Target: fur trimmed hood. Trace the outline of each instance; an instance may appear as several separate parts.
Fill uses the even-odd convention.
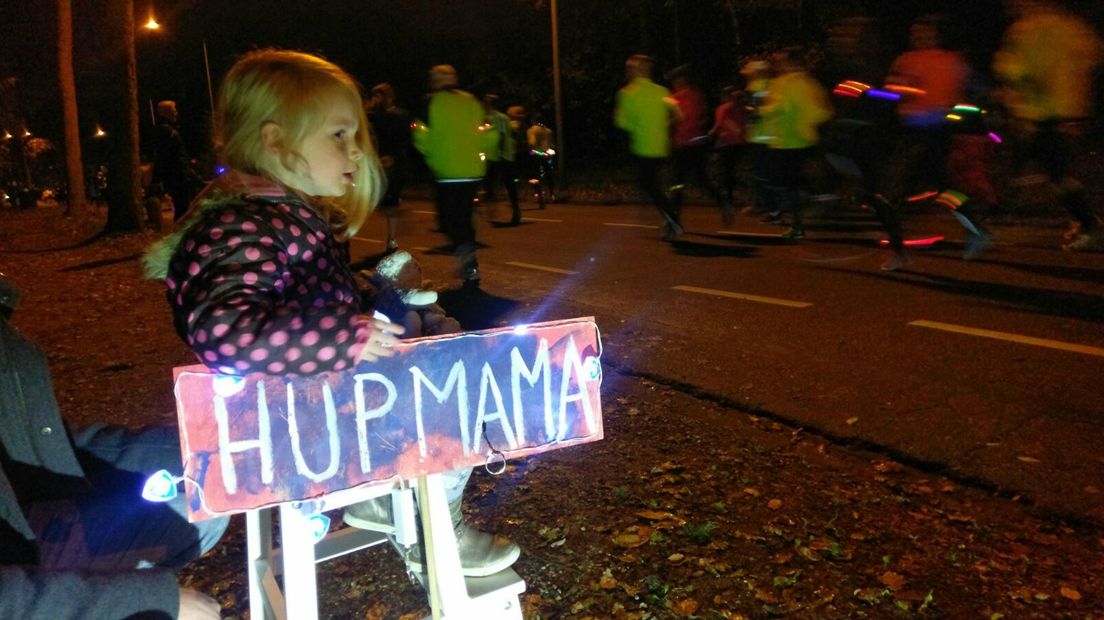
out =
[[[222,174],[204,188],[192,203],[189,209],[176,225],[173,232],[150,246],[142,258],[144,274],[147,279],[163,280],[167,277],[169,264],[184,236],[210,212],[235,204],[258,201],[304,204],[304,200],[280,184],[263,177],[230,170]]]

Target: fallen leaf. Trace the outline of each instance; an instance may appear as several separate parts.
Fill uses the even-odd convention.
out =
[[[618,586],[618,580],[612,576],[611,570],[607,568],[603,573],[598,583],[598,587],[601,589],[607,590],[615,588]]]
[[[761,588],[756,590],[755,598],[763,603],[774,604],[779,602],[778,598],[772,591]]]
[[[680,519],[671,513],[652,510],[644,510],[636,513],[636,515],[649,520],[658,521],[667,520],[669,519],[678,521]]]
[[[1032,598],[1032,592],[1025,586],[1014,589],[1008,592],[1008,596],[1014,600],[1021,601],[1026,601]]]
[[[755,489],[750,487],[743,488],[744,493],[751,496],[756,497],[760,495],[759,491]]]
[[[858,422],[859,418],[860,417],[852,417],[846,420],[846,424],[851,425],[853,425]]]
[[[874,468],[881,473],[898,473],[904,470],[904,467],[899,463],[892,461],[880,461],[874,464]]]
[[[674,553],[668,556],[667,561],[673,564],[678,564],[685,560],[685,555],[681,553]]]
[[[1071,600],[1076,601],[1080,600],[1082,596],[1079,591],[1070,587],[1066,586],[1062,586],[1060,589],[1060,594],[1064,597]]]
[[[808,547],[803,546],[797,548],[797,553],[803,557],[803,558],[812,562],[819,562],[821,559],[816,552]]]
[[[873,605],[878,603],[884,595],[885,590],[882,588],[864,588],[860,589],[856,589],[853,593],[854,596],[867,603]]]
[[[693,599],[683,599],[673,604],[672,609],[678,614],[684,616],[689,616],[694,614],[698,610],[699,606],[698,602]]]
[[[1033,464],[1040,463],[1040,460],[1036,458],[1028,456],[1021,455],[1016,458],[1023,462]]]
[[[777,499],[772,499],[768,502],[767,507],[772,510],[779,510],[782,506],[782,500],[775,498]]]
[[[879,579],[880,582],[892,590],[897,590],[902,588],[906,582],[906,579],[901,575],[892,571],[884,572]]]
[[[624,531],[614,535],[613,539],[613,543],[619,547],[628,548],[638,547],[648,542],[653,532],[652,528],[641,526],[631,526]]]

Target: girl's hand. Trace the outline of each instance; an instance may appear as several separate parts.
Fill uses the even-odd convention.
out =
[[[357,358],[357,362],[363,361],[374,362],[383,357],[390,357],[395,355],[394,346],[400,342],[398,336],[405,332],[405,328],[401,325],[374,318],[370,322],[370,334],[367,342]]]

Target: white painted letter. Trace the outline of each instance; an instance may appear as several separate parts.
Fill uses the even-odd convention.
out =
[[[567,429],[566,418],[566,409],[569,402],[580,401],[588,431],[593,432],[595,427],[593,419],[593,413],[586,384],[588,378],[584,370],[573,335],[570,335],[568,341],[564,355],[564,365],[561,383],[559,410],[559,427],[556,437],[556,441],[562,441],[566,436]],[[576,377],[577,392],[569,397],[568,392],[572,376]]]
[[[516,347],[511,351],[511,381],[513,404],[514,426],[516,430],[518,444],[525,444],[525,421],[520,389],[520,380],[523,374],[532,388],[543,373],[544,411],[546,436],[550,440],[554,437],[555,433],[552,410],[550,375],[549,346],[546,339],[541,338],[536,357],[532,370],[527,367],[519,351]]]
[[[366,421],[372,419],[379,418],[391,411],[397,396],[397,391],[392,381],[380,373],[366,373],[353,376],[356,382],[355,389],[356,417],[359,450],[362,472],[366,474],[371,471],[370,456],[368,447]],[[369,380],[377,382],[384,386],[388,394],[387,399],[383,405],[371,410],[366,410],[366,404],[363,389],[364,382]]]
[[[498,420],[502,426],[503,432],[509,445],[510,449],[517,449],[518,445],[514,433],[511,428],[499,386],[489,363],[484,363],[481,374],[480,389],[476,420],[474,428],[475,433],[474,444],[471,451],[475,453],[479,452],[483,426],[486,421]],[[493,414],[489,416],[485,415],[488,386],[494,398],[496,408]]]
[[[317,474],[310,469],[303,456],[298,419],[295,407],[295,397],[292,384],[286,383],[288,422],[294,460],[297,473],[315,482],[321,482],[333,476],[337,471],[339,464],[339,440],[336,419],[336,409],[334,405],[332,393],[328,384],[323,382],[323,395],[330,460],[329,465],[321,474]]]
[[[224,396],[216,394],[214,404],[219,440],[219,457],[223,481],[227,492],[232,494],[237,492],[237,479],[232,453],[259,448],[261,464],[260,470],[262,483],[267,485],[273,481],[273,464],[269,414],[263,382],[257,381],[258,438],[254,440],[240,440],[232,441],[229,436],[230,423]]]
[[[444,403],[453,390],[457,391],[458,408],[462,443],[466,454],[470,444],[468,424],[469,420],[468,397],[466,387],[466,370],[462,360],[458,360],[452,367],[449,374],[444,388],[439,390],[428,379],[421,369],[415,366],[409,369],[413,376],[415,409],[416,422],[420,452],[423,459],[427,454],[422,413],[423,409],[422,403],[421,385],[426,385],[434,395],[439,403]]]

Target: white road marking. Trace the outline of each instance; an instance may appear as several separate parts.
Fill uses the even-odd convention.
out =
[[[518,267],[566,275],[574,275],[578,273],[577,271],[568,270],[522,262],[517,262],[509,261],[504,264]]]
[[[975,336],[995,339],[1018,343],[1044,347],[1096,356],[1104,358],[1104,348],[1083,345],[998,331],[963,326],[933,321],[917,320],[907,323],[910,325]]]
[[[756,302],[795,308],[803,308],[812,306],[812,303],[795,301],[735,292],[681,285],[672,287],[672,289],[682,291],[709,295]]]
[[[354,236],[352,239],[371,243],[382,244],[386,243],[382,240],[373,238]],[[408,249],[423,252],[427,252],[431,250],[431,248],[423,246],[412,246],[408,248],[399,248],[402,249]]]
[[[759,233],[723,230],[717,230],[714,234],[729,236],[751,237],[774,238],[781,238],[781,233]]]
[[[657,229],[660,227],[657,225],[649,225],[626,223],[609,222],[605,222],[604,225],[609,226],[617,227],[636,228],[653,229]]]

